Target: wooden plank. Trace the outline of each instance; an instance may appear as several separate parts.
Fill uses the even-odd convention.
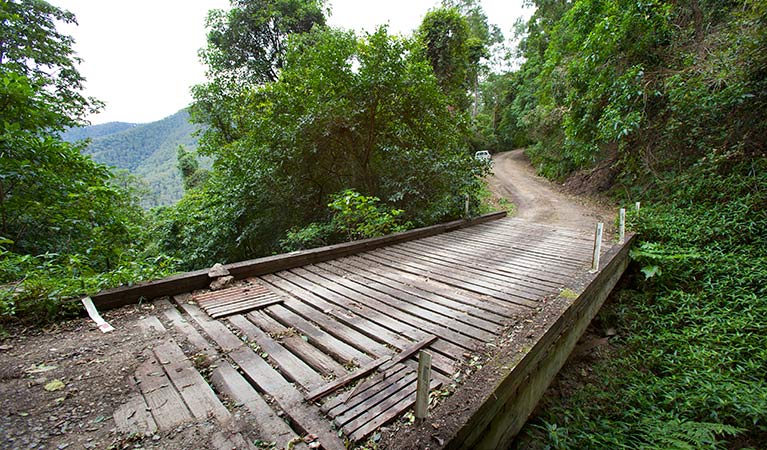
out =
[[[319,321],[326,315],[331,316],[336,320],[331,320],[323,325],[327,329],[331,330],[336,327],[335,321],[359,333],[356,342],[363,346],[357,348],[371,354],[380,355],[386,354],[387,348],[380,343],[384,342],[397,348],[404,348],[412,342],[404,338],[401,333],[397,333],[378,325],[368,317],[355,315],[344,308],[340,309],[338,304],[331,303],[299,285],[293,283],[287,279],[266,274],[263,279],[278,288],[284,290],[294,297],[295,301],[286,300],[285,306],[304,317],[313,317]],[[291,274],[284,272],[290,278],[294,278]]]
[[[483,318],[494,325],[503,325],[511,315],[506,316],[496,313],[492,307],[481,308],[482,303],[467,297],[459,296],[463,301],[454,300],[455,295],[450,296],[437,293],[442,291],[437,289],[427,290],[421,287],[420,283],[415,283],[402,279],[397,279],[396,275],[387,274],[374,271],[368,266],[356,263],[350,258],[320,264],[326,264],[345,271],[353,272],[366,279],[371,280],[395,289],[401,290],[433,302],[470,315]]]
[[[346,325],[357,330],[384,338],[394,343],[401,348],[407,347],[411,342],[404,339],[421,340],[429,334],[409,324],[385,315],[364,305],[358,304],[354,306],[350,305],[348,299],[324,288],[313,284],[289,272],[281,272],[274,276],[270,275],[263,278],[270,282],[273,282],[309,304],[321,307],[321,313],[331,315]],[[440,355],[434,354],[434,364],[437,369],[451,377],[456,360],[462,359],[463,351],[459,349],[452,360]],[[449,355],[455,349],[448,342],[437,340],[431,348]]]
[[[418,275],[426,275],[430,278],[455,287],[479,294],[487,295],[497,299],[506,301],[515,305],[524,306],[531,308],[537,307],[538,302],[531,300],[529,294],[525,295],[514,293],[504,292],[493,286],[489,286],[480,282],[474,282],[469,278],[439,270],[432,270],[419,264],[409,263],[398,263],[394,258],[389,255],[379,255],[371,253],[361,254],[361,258],[399,269],[403,271]]]
[[[130,395],[126,402],[117,408],[113,414],[113,418],[118,432],[125,434],[134,434],[139,435],[154,434],[158,429],[156,424],[149,411],[149,407],[141,394],[137,394]]]
[[[410,253],[397,249],[378,249],[375,254],[402,261],[407,264],[425,271],[455,280],[473,286],[477,286],[503,293],[512,293],[519,298],[534,302],[530,306],[537,303],[538,299],[550,292],[551,288],[547,289],[543,286],[535,283],[527,283],[507,277],[499,277],[492,274],[472,267],[464,263],[457,263],[444,261],[418,251]],[[409,261],[402,259],[412,257]]]
[[[412,392],[404,398],[395,403],[386,410],[378,413],[368,422],[362,425],[349,435],[350,440],[354,442],[358,442],[364,439],[377,429],[393,419],[412,406],[415,402],[415,392]],[[442,383],[436,380],[432,380],[429,390],[433,390],[439,388]],[[394,403],[390,401],[387,403]]]
[[[450,260],[455,260],[503,279],[511,278],[521,284],[536,287],[543,285],[558,285],[562,283],[551,281],[548,276],[541,276],[539,272],[541,267],[546,267],[548,273],[559,274],[565,268],[556,266],[552,263],[546,264],[522,261],[516,256],[503,255],[495,249],[484,251],[478,251],[462,242],[458,243],[431,243],[423,241],[416,241],[402,245],[401,248],[419,251],[432,256]],[[558,277],[562,281],[566,281],[570,278]],[[542,266],[534,268],[530,266]]]
[[[166,329],[165,328],[156,316],[150,315],[139,320],[137,324],[141,330],[144,337],[149,337],[165,333]]]
[[[174,328],[180,332],[185,337],[187,341],[196,351],[205,355],[212,361],[215,361],[219,356],[210,343],[185,319],[181,315],[175,307],[166,298],[154,302],[155,306],[162,311],[163,315],[170,321]]]
[[[206,419],[210,416],[214,417],[220,423],[224,423],[229,420],[230,414],[217,397],[213,391],[175,343],[171,341],[166,341],[154,347],[153,352],[194,417],[198,419]]]
[[[333,279],[321,277],[302,268],[291,269],[294,274],[302,277],[318,285],[322,285],[346,298],[347,303],[363,304],[404,322],[409,323],[428,333],[437,335],[448,344],[453,346],[453,353],[458,358],[467,350],[473,350],[479,341],[470,337],[460,335],[439,325],[439,320],[434,323],[421,318],[409,312],[405,312],[389,305],[389,302],[360,294],[336,283],[337,275]]]
[[[376,238],[367,239],[281,255],[272,256],[225,265],[230,274],[237,279],[262,275],[317,262],[333,259],[395,243],[429,236],[506,217],[506,212],[496,212],[468,220],[460,220],[398,233]],[[91,297],[94,303],[100,310],[118,307],[137,302],[142,298],[152,299],[163,296],[172,296],[207,287],[210,282],[207,269],[184,273],[159,280],[144,282],[128,287],[124,286],[102,291]]]
[[[197,305],[191,304],[183,300],[183,296],[177,296],[173,298],[203,329],[220,347],[228,349],[229,356],[240,368],[248,379],[262,391],[274,398],[280,406],[290,417],[302,433],[308,434],[313,433],[319,436],[322,446],[327,449],[344,449],[345,447],[328,422],[321,417],[318,410],[303,403],[303,397],[294,386],[287,381],[273,368],[257,355],[228,329],[219,322],[211,319],[202,312]],[[234,346],[235,341],[239,344]]]
[[[265,312],[285,325],[290,326],[298,330],[308,338],[309,342],[326,353],[332,356],[344,364],[366,364],[372,361],[371,357],[362,352],[350,345],[332,336],[302,317],[279,305],[275,305],[266,309]]]
[[[234,433],[222,431],[217,431],[212,434],[210,444],[211,448],[215,450],[257,450],[257,448],[243,437],[240,433]]]
[[[248,421],[257,428],[261,440],[275,442],[277,448],[288,448],[288,443],[298,436],[276,413],[246,380],[227,362],[222,362],[212,373],[211,380],[217,390],[235,402],[236,407],[242,405],[252,416],[254,420]]]
[[[377,373],[373,376],[362,382],[346,395],[340,395],[325,402],[321,409],[333,418],[364,402],[371,397],[390,384],[399,380],[409,374],[414,373],[416,369],[413,365],[398,364],[385,371]]]
[[[381,278],[371,272],[357,271],[351,272],[347,269],[342,269],[335,265],[327,263],[316,264],[317,268],[339,275],[357,284],[362,285],[386,295],[428,310],[452,320],[460,322],[464,325],[452,329],[461,332],[466,329],[466,326],[479,329],[479,332],[469,329],[468,334],[478,339],[490,340],[495,337],[494,332],[499,328],[497,324],[486,320],[480,316],[474,316],[469,314],[467,305],[463,305],[428,293],[424,296],[414,295],[414,290],[403,284],[393,287],[388,283],[378,282]],[[307,267],[309,271],[311,266]]]
[[[172,297],[174,300],[203,330],[219,347],[222,353],[227,353],[240,348],[245,344],[236,336],[222,323],[209,317],[195,304],[190,302],[191,297],[188,293]]]
[[[436,281],[422,275],[402,271],[354,256],[331,262],[331,264],[340,265],[349,264],[357,270],[357,268],[378,274],[396,282],[402,282],[428,292],[485,310],[493,311],[505,318],[516,318],[519,314],[528,314],[529,308],[521,306],[513,306],[506,302],[487,296],[469,292],[453,286]]]
[[[606,266],[593,277],[585,289],[541,335],[530,350],[520,359],[515,355],[516,363],[496,383],[492,391],[483,395],[481,404],[460,428],[456,430],[446,445],[447,449],[493,448],[506,448],[527,419],[550,382],[564,363],[573,347],[625,270],[628,264],[628,253],[635,237],[632,233],[623,245],[616,245],[606,254]]]
[[[379,390],[373,395],[364,401],[334,418],[332,421],[348,435],[366,421],[366,417],[370,417],[373,413],[373,408],[382,409],[379,405],[385,402],[389,399],[395,398],[400,391],[405,391],[408,386],[412,384],[414,392],[417,375],[415,371],[408,373],[403,377],[395,382],[387,384],[384,388]],[[358,417],[362,416],[355,424],[351,422]],[[403,393],[406,396],[408,392]],[[349,427],[345,426],[350,423]]]
[[[323,374],[338,377],[346,375],[348,373],[346,369],[337,362],[302,338],[291,328],[287,328],[260,310],[255,312],[248,313],[246,317],[265,332],[270,334],[274,338],[275,335],[281,335],[278,341],[311,367]]]
[[[376,360],[360,368],[354,372],[318,388],[307,394],[306,400],[312,402],[333,392],[360,378],[366,376],[385,364],[391,361],[392,364],[396,364],[409,357],[424,347],[434,342],[438,338],[432,335],[408,348],[404,350],[394,358],[387,356]]]
[[[306,389],[310,390],[322,385],[325,381],[321,376],[299,358],[283,347],[254,324],[241,315],[238,314],[228,317],[229,322],[251,341],[257,343],[263,352],[268,353],[268,359],[274,362],[283,374],[291,381],[295,381]]]
[[[424,251],[439,252],[443,248],[450,246],[449,250],[456,258],[460,258],[469,263],[500,273],[500,274],[535,283],[542,283],[546,285],[559,285],[570,281],[570,277],[565,273],[571,273],[574,269],[556,265],[556,261],[544,261],[527,259],[519,252],[506,252],[497,248],[480,246],[462,239],[459,243],[436,241],[432,242],[418,241],[418,247],[423,247]]]
[[[168,430],[194,419],[193,417],[159,363],[151,351],[147,350],[143,353],[147,360],[138,366],[135,374],[135,378],[155,422],[160,430]]]

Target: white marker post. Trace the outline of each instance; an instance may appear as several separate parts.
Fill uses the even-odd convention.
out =
[[[470,202],[470,198],[469,194],[465,194],[465,218],[468,219],[470,218],[469,212]]]
[[[626,212],[625,208],[620,208],[619,213],[619,244],[621,244],[625,243],[625,222]]]
[[[599,262],[601,250],[601,245],[603,230],[603,223],[599,222],[601,223],[597,223],[595,236],[593,257],[592,262],[592,267],[590,271],[592,273],[596,273],[599,269]]]
[[[635,203],[635,207],[637,214],[640,210],[640,206],[641,202],[637,202]]]
[[[429,400],[429,388],[431,376],[431,355],[423,351],[419,352],[419,360],[417,376],[417,384],[415,410],[415,419],[420,422],[427,417]]]

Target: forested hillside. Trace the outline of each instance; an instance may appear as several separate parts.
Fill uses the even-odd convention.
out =
[[[148,192],[142,200],[142,206],[149,207],[172,204],[179,200],[183,194],[182,182],[177,162],[177,146],[182,145],[190,151],[194,151],[197,146],[196,132],[201,128],[189,122],[189,112],[184,109],[162,120],[146,124],[131,124],[117,122],[71,129],[61,134],[64,140],[70,142],[91,139],[83,153],[93,156],[94,160],[109,166],[125,169],[146,182]]]
[[[551,398],[518,447],[528,448],[765,448],[767,441],[767,343],[767,127],[767,3],[762,1],[728,2],[634,2],[619,0],[585,0],[577,1],[535,1],[537,11],[525,27],[521,51],[526,60],[519,71],[489,79],[485,89],[492,101],[485,112],[495,142],[529,145],[528,152],[539,172],[580,190],[601,190],[626,203],[642,201],[642,209],[632,220],[642,242],[633,252],[634,272],[596,322],[619,333],[611,340],[612,356],[599,361],[579,381],[573,396]]]

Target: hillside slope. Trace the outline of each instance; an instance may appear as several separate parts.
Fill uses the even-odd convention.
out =
[[[200,127],[189,122],[189,115],[186,108],[174,114],[156,122],[144,124],[135,124],[115,122],[70,130],[62,135],[65,140],[72,141],[91,139],[90,143],[84,152],[93,156],[94,160],[121,169],[126,169],[146,181],[151,192],[142,202],[143,206],[148,207],[173,204],[181,198],[183,190],[180,174],[177,169],[176,153],[178,145],[183,145],[189,149],[194,149],[198,146],[195,133]]]

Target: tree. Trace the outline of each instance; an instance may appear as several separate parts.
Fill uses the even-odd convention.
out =
[[[308,32],[316,25],[325,25],[324,0],[231,0],[231,7],[229,11],[217,10],[210,11],[206,23],[208,30],[207,47],[200,51],[201,61],[208,66],[207,76],[210,81],[193,87],[192,91],[195,100],[191,112],[194,120],[210,127],[204,134],[203,143],[210,140],[213,147],[239,138],[239,128],[236,118],[239,101],[250,90],[262,84],[275,81],[283,64],[287,37],[291,34]]]
[[[418,226],[460,216],[463,194],[477,195],[482,171],[463,146],[467,129],[465,115],[450,111],[448,99],[440,89],[429,62],[413,41],[389,35],[384,27],[362,38],[347,32],[316,27],[312,32],[290,36],[283,66],[276,81],[251,90],[241,110],[242,137],[232,142],[208,149],[214,157],[214,169],[205,187],[207,198],[194,197],[201,208],[196,208],[191,196],[181,202],[184,213],[171,217],[167,228],[194,241],[201,234],[208,236],[208,258],[224,256],[229,260],[252,257],[276,250],[280,239],[291,229],[299,229],[313,223],[327,223],[334,214],[328,207],[332,195],[351,189],[367,198],[381,198],[380,211],[403,210],[402,219]],[[205,224],[223,218],[228,228],[213,236]],[[169,240],[187,254],[183,242]]]
[[[76,69],[72,38],[56,32],[56,22],[75,23],[74,16],[43,1],[17,0],[0,2],[0,139],[0,236],[13,242],[11,250],[24,253],[57,252],[90,252],[95,264],[105,268],[113,263],[117,253],[130,241],[131,217],[136,217],[135,204],[124,192],[110,182],[111,174],[107,168],[82,155],[80,146],[63,142],[57,133],[67,127],[83,124],[85,115],[100,107],[100,103],[81,94],[83,79]]]

